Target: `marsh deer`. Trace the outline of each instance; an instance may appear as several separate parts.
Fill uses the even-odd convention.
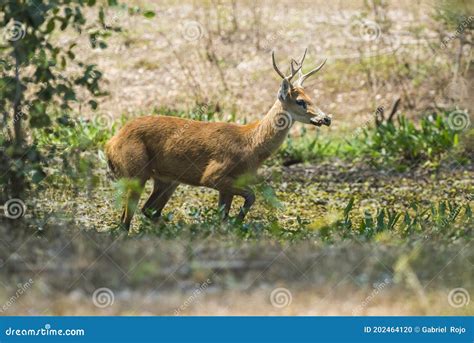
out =
[[[242,220],[255,201],[254,192],[247,186],[239,185],[238,180],[245,175],[255,175],[259,166],[282,144],[292,125],[296,121],[317,126],[330,125],[332,119],[320,110],[303,90],[303,82],[323,67],[325,61],[316,68],[305,74],[301,71],[307,48],[300,61],[290,60],[290,74],[286,77],[277,66],[273,51],[272,56],[273,68],[282,79],[276,101],[264,117],[259,120],[246,125],[218,122],[203,122],[167,116],[147,116],[136,118],[125,125],[106,145],[106,153],[110,170],[117,178],[136,179],[140,182],[140,189],[131,189],[127,192],[120,224],[128,230],[143,187],[148,179],[154,179],[153,191],[143,207],[144,214],[154,219],[160,217],[164,207],[180,183],[196,186],[205,186],[219,191],[218,205],[223,211],[224,217],[228,216],[233,197],[237,195],[244,198],[244,203],[237,218]],[[299,78],[294,84],[292,80],[298,72]]]

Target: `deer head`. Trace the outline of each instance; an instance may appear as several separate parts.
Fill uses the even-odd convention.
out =
[[[286,76],[280,71],[276,64],[275,60],[274,51],[272,51],[272,56],[273,66],[275,70],[282,79],[282,82],[278,94],[278,98],[282,105],[283,109],[289,113],[294,121],[296,121],[317,126],[325,125],[328,126],[331,124],[331,117],[320,110],[306,93],[303,88],[303,82],[310,76],[314,74],[322,68],[327,60],[325,60],[316,68],[305,74],[302,73],[302,67],[308,49],[305,49],[304,53],[299,62],[293,59],[290,61],[290,75]],[[291,81],[298,72],[299,78],[293,85]]]

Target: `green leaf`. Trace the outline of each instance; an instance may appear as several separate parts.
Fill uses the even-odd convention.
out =
[[[99,19],[101,23],[104,23],[105,19],[105,13],[103,8],[101,7],[99,11]]]
[[[88,102],[92,109],[95,110],[97,109],[98,105],[98,103],[96,101],[92,100],[91,100]]]
[[[347,217],[350,212],[352,209],[354,202],[354,198],[352,197],[349,201],[349,202],[344,210],[344,217]]]
[[[33,172],[32,178],[32,182],[37,184],[44,180],[46,178],[46,174],[41,170],[37,170]]]
[[[53,17],[52,20],[51,18],[47,24],[46,30],[45,34],[46,32],[47,34],[52,32],[55,28],[55,20]]]
[[[155,17],[156,13],[154,11],[148,10],[149,11],[145,11],[143,14],[144,17],[150,19]]]

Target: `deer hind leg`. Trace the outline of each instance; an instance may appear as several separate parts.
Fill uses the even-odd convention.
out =
[[[149,165],[151,161],[149,159],[146,151],[146,147],[143,144],[135,143],[123,144],[115,156],[115,165],[120,172],[121,178],[127,182],[127,186],[125,196],[124,208],[121,219],[120,225],[129,231],[133,216],[138,205],[139,200],[145,184],[150,177]],[[134,180],[138,180],[138,184],[134,181]]]
[[[120,225],[128,231],[130,230],[131,222],[139,201],[143,188],[145,184],[146,180],[141,180],[138,187],[130,187],[127,191],[125,198],[123,213],[122,213]]]
[[[142,211],[148,218],[152,219],[156,219],[161,217],[161,213],[163,209],[169,200],[176,189],[180,183],[174,182],[166,182],[158,179],[154,179],[154,187],[152,193],[142,209]]]

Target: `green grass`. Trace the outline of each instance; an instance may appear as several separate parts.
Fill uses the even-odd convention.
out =
[[[384,207],[378,207],[361,215],[355,210],[356,206],[355,200],[351,199],[342,212],[332,216],[330,224],[323,221],[311,223],[299,217],[296,218],[297,225],[290,229],[280,224],[278,218],[271,215],[264,219],[240,223],[234,217],[223,223],[219,211],[207,208],[196,208],[190,209],[191,221],[175,220],[173,212],[169,212],[159,224],[152,223],[143,217],[136,235],[152,235],[168,239],[190,237],[202,239],[210,236],[241,240],[254,240],[267,239],[281,241],[317,240],[331,244],[343,240],[378,241],[395,243],[406,240],[421,240],[454,241],[460,239],[468,239],[472,234],[473,223],[472,210],[469,203],[456,203],[452,201],[442,201],[423,205],[412,203],[407,210],[396,210]]]
[[[472,232],[472,210],[468,202],[464,203],[456,203],[452,201],[441,201],[422,206],[413,202],[406,211],[399,211],[389,208],[378,207],[373,211],[364,211],[363,216],[356,221],[350,217],[354,204],[354,199],[351,199],[343,212],[343,218],[330,225],[319,228],[324,240],[333,241],[342,238],[356,238],[360,240],[383,240],[404,239],[410,237],[453,240],[463,237],[468,238]]]
[[[334,157],[345,157],[351,154],[353,151],[352,147],[339,137],[322,135],[318,132],[314,133],[313,132],[309,133],[305,127],[303,126],[300,131],[299,135],[296,137],[289,136],[285,141],[276,154],[276,163],[282,163],[285,165],[289,165],[304,162],[314,162]]]
[[[105,157],[103,151],[103,147],[116,129],[119,124],[106,117],[99,117],[95,120],[74,119],[67,115],[60,115],[55,118],[55,123],[51,126],[44,129],[37,129],[33,131],[34,146],[41,152],[41,157],[47,178],[39,184],[40,188],[51,186],[66,185],[79,189],[86,187],[94,187],[100,183],[101,170],[105,170]],[[126,119],[122,118],[122,122]]]
[[[325,159],[336,158],[364,161],[379,167],[387,167],[401,171],[425,163],[435,166],[449,153],[461,163],[468,163],[470,158],[461,152],[465,148],[458,149],[460,144],[468,146],[462,142],[460,132],[450,127],[448,120],[448,111],[423,116],[418,124],[402,115],[397,117],[395,122],[383,122],[377,125],[360,129],[361,135],[351,135],[349,141],[337,136],[328,136],[316,134],[308,135],[304,126],[298,137],[289,137],[280,149],[277,156],[284,164],[292,164],[302,162],[317,162]]]

